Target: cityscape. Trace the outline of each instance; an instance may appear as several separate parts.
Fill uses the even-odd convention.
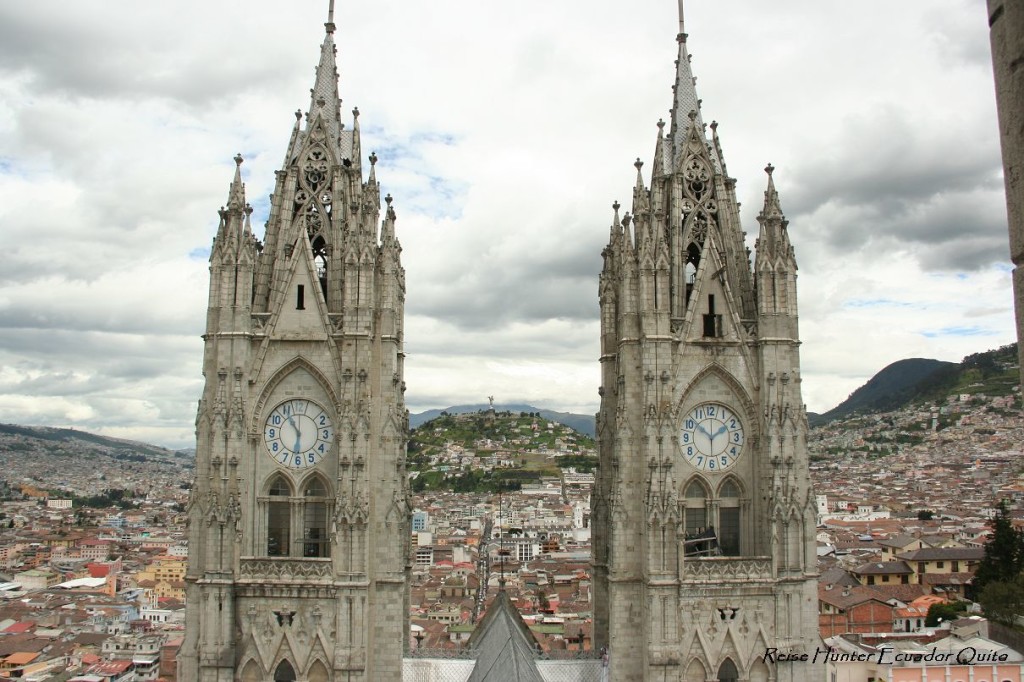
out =
[[[927,622],[933,604],[974,604],[971,583],[990,536],[995,500],[1005,500],[1024,525],[1024,432],[1018,387],[1009,395],[957,394],[938,404],[849,417],[814,428],[811,433],[811,472],[818,508],[818,628],[833,669],[850,681],[867,669],[883,680],[890,666],[921,667],[912,655],[935,648],[955,657],[964,647],[1019,664],[1024,658],[1000,637],[976,605],[941,623]],[[0,675],[35,680],[173,680],[184,630],[187,506],[193,471],[191,455],[125,443],[58,440],[52,431],[6,427],[0,434],[0,492]],[[533,413],[503,411],[443,414],[418,427],[410,443],[414,509],[411,513],[412,579],[410,592],[411,654],[458,656],[500,589],[504,589],[543,649],[555,656],[591,649],[593,608],[590,509],[596,454],[593,438]],[[458,485],[480,488],[455,493]]]
[[[547,48],[616,26],[622,46],[638,38],[599,0],[573,31],[522,36],[549,21],[531,13],[466,15],[468,29],[437,51],[435,73],[450,126],[425,118],[430,96],[414,107],[388,96],[414,93],[409,83],[387,82],[385,60],[354,60],[343,84],[338,50],[368,10],[328,1],[307,105],[295,111],[282,163],[269,162],[262,126],[295,70],[288,22],[254,54],[251,84],[209,67],[223,52],[198,35],[177,66],[157,57],[151,80],[125,80],[112,58],[99,86],[91,58],[66,73],[35,47],[51,31],[34,8],[1,9],[0,33],[20,67],[0,69],[16,151],[0,158],[0,196],[15,230],[0,302],[10,323],[1,334],[0,523],[0,678],[46,682],[1024,682],[1024,188],[1020,184],[1024,6],[988,0],[988,35],[958,25],[968,3],[954,0],[920,18],[911,7],[888,17],[913,53],[962,31],[972,45],[942,56],[960,95],[932,83],[920,94],[903,74],[893,101],[960,101],[958,125],[1000,119],[977,137],[978,159],[934,158],[923,103],[907,121],[883,99],[858,110],[856,84],[786,102],[782,81],[803,80],[793,63],[762,61],[771,73],[709,89],[717,96],[761,92],[742,133],[720,127],[699,97],[685,0],[659,29],[674,54],[668,114],[656,117],[645,94],[661,49],[614,52],[626,71],[574,67]],[[23,120],[93,120],[99,140],[98,102],[158,119],[164,146],[147,149],[147,163],[177,149],[160,167],[167,195],[125,184],[133,164],[76,156],[78,125],[66,139],[30,133]],[[538,157],[526,134],[509,164],[508,124],[519,126],[522,101],[544,101],[539,123],[567,114],[612,144],[549,145],[543,184],[514,184]],[[59,229],[32,198],[39,192],[72,202],[87,240],[53,239],[45,280],[25,235]],[[215,164],[194,155],[208,127],[233,130],[238,147],[220,209],[204,207]],[[629,116],[553,94],[605,71],[616,89],[637,74]],[[634,161],[635,181],[622,183],[618,157],[648,110],[654,153]],[[428,168],[436,154],[451,160],[499,130],[467,174]],[[116,44],[95,26],[61,38],[62,47],[104,54]],[[348,83],[379,83],[381,109],[342,106]],[[802,139],[753,175],[747,154],[783,136]],[[53,191],[58,148],[66,147],[68,179],[102,184],[99,204],[70,181]],[[389,24],[441,39],[432,6],[417,27],[411,12]],[[854,34],[864,17],[836,11],[808,21],[800,41],[845,15]],[[502,107],[505,92],[551,80],[556,88]],[[540,198],[525,222],[506,204],[516,193]],[[716,81],[741,61],[710,48]],[[104,289],[136,306],[89,310]],[[829,411],[815,413],[869,375],[874,363],[888,364]],[[421,67],[379,41],[371,51],[403,57],[402,80]],[[63,313],[36,297],[64,283]],[[804,74],[819,48],[791,43]],[[167,42],[195,21],[164,16]],[[169,221],[150,216],[162,196],[176,196]],[[1010,340],[1010,307],[993,289],[1014,293],[1017,344]],[[1005,264],[1002,171],[1013,267]],[[125,43],[123,55],[144,73],[147,55]],[[463,110],[501,112],[485,130]],[[994,75],[996,104],[971,95]],[[257,0],[235,28],[242,37],[249,17],[272,11]],[[730,32],[764,28],[775,9]],[[547,204],[548,185],[573,189]],[[201,357],[201,380],[183,367]],[[95,21],[70,9],[65,23]],[[206,227],[178,234],[176,220]]]

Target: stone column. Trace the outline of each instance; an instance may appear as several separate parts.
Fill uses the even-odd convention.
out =
[[[1011,258],[1015,268],[1013,273],[1014,293],[1022,383],[1024,383],[1024,323],[1024,3],[1019,0],[988,0],[988,6],[991,46],[993,59],[1008,213]]]

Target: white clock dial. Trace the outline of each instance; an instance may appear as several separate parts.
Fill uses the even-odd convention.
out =
[[[321,406],[307,399],[291,399],[280,404],[272,410],[265,423],[264,435],[267,452],[282,466],[298,469],[314,466],[329,453],[333,440],[333,425],[329,415]]]
[[[719,403],[701,403],[694,408],[685,416],[680,435],[680,444],[683,455],[687,462],[699,470],[711,472],[726,470],[734,466],[743,452],[744,432],[742,421],[731,409]]]

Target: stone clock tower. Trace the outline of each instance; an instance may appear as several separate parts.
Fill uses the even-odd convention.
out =
[[[253,236],[239,158],[213,247],[203,370],[206,382],[197,417],[196,478],[189,506],[189,548],[186,640],[181,650],[179,679],[203,682],[285,680],[365,682],[400,680],[403,643],[407,640],[409,512],[404,461],[407,418],[403,397],[403,334],[404,276],[390,195],[383,216],[372,153],[365,168],[356,109],[350,126],[341,121],[332,4],[308,112],[298,112],[282,168],[278,171],[263,243]]]
[[[593,498],[595,565],[595,643],[608,648],[615,682],[647,680],[819,680],[822,671],[809,664],[765,661],[766,650],[811,652],[817,644],[815,506],[808,475],[807,422],[801,392],[795,258],[770,167],[753,263],[740,222],[734,179],[729,176],[715,125],[705,126],[690,67],[680,1],[679,52],[671,122],[659,122],[649,187],[639,159],[631,212],[621,216],[617,202],[600,280],[602,403],[598,419],[601,469]]]

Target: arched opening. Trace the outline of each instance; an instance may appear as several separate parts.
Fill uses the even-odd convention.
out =
[[[279,475],[272,481],[268,490],[269,500],[266,505],[267,513],[267,556],[289,556],[291,515],[291,487],[285,478]]]
[[[697,270],[699,266],[701,254],[700,249],[696,243],[691,242],[687,249],[684,268],[686,289],[686,300],[689,301],[695,282]]]
[[[737,682],[739,677],[738,671],[735,665],[731,659],[727,658],[720,666],[717,675],[718,682]]]
[[[274,674],[274,682],[296,682],[296,674],[292,665],[286,660],[280,663],[277,667]]]
[[[692,556],[710,554],[714,548],[714,534],[713,529],[709,528],[707,510],[708,491],[702,483],[697,480],[692,480],[686,488],[684,494],[684,526],[685,536],[684,541],[685,555]]]
[[[327,487],[319,477],[314,476],[307,480],[303,488],[303,556],[307,558],[320,558],[329,556],[329,545],[327,523],[327,516],[328,492]]]
[[[312,242],[312,249],[315,267],[325,301],[327,300],[328,292],[328,279],[327,275],[328,267],[328,258],[326,242],[322,235],[317,235]]]
[[[740,554],[741,525],[740,502],[741,492],[738,484],[733,478],[729,478],[721,485],[719,493],[719,509],[718,532],[719,546],[724,556],[736,556]]]

